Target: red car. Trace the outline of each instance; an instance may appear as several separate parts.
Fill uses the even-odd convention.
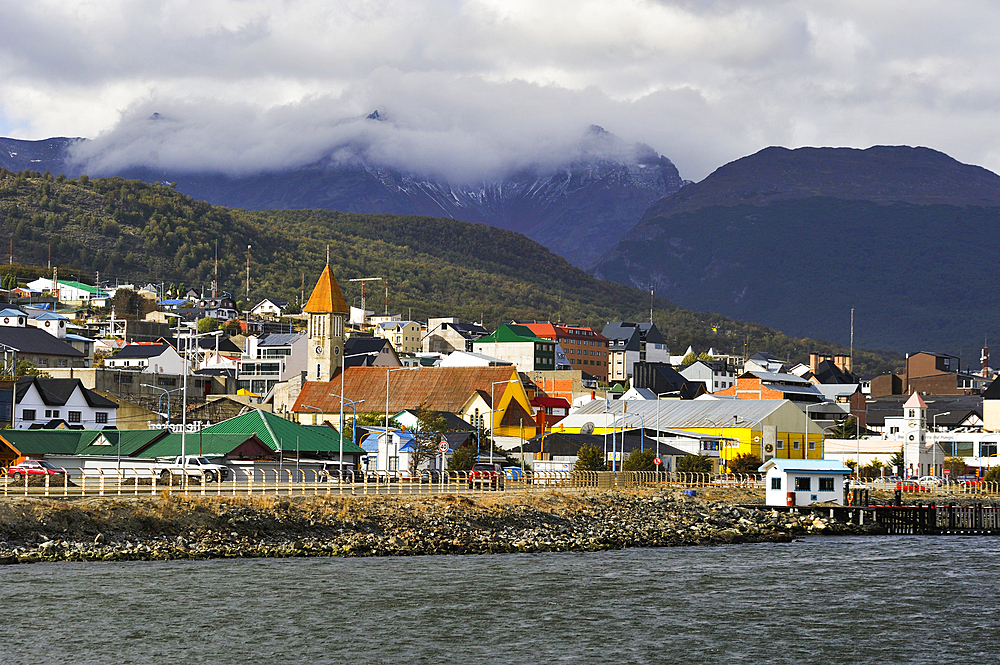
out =
[[[66,475],[65,470],[55,467],[50,463],[44,460],[25,460],[16,465],[9,467],[7,471],[7,476],[16,480],[20,480],[26,476],[37,475]]]
[[[929,488],[914,480],[904,480],[896,483],[895,489],[904,492],[930,492]]]

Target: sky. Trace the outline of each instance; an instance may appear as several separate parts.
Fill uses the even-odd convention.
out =
[[[719,166],[766,147],[920,145],[938,149],[961,161],[1000,171],[1000,78],[994,73],[1000,57],[1000,2],[951,0],[765,1],[743,0],[338,0],[0,0],[0,136],[23,139],[76,136],[92,139],[79,149],[77,159],[107,170],[139,165],[217,170],[233,174],[298,166],[322,159],[363,159],[472,180],[580,156],[580,140],[594,123],[629,143],[643,142],[675,162],[683,178],[699,181]],[[384,122],[365,119],[375,109]]]

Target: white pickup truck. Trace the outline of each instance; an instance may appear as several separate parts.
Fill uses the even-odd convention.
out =
[[[208,482],[223,481],[228,479],[230,469],[225,466],[211,462],[207,458],[199,456],[186,456],[186,465],[183,456],[164,458],[157,458],[153,468],[154,472],[158,475],[161,483],[169,483],[172,476],[181,476],[186,472],[188,477]]]

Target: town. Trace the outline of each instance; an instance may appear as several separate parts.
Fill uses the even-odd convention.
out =
[[[171,293],[155,284],[102,287],[51,277],[11,287],[0,321],[5,387],[0,392],[0,417],[10,427],[0,432],[0,458],[9,478],[19,479],[48,469],[148,471],[169,482],[176,470],[162,468],[164,459],[214,465],[201,479],[252,478],[255,471],[288,467],[313,470],[314,477],[434,479],[488,465],[493,486],[531,473],[580,470],[698,471],[717,477],[753,473],[786,460],[826,461],[853,474],[856,482],[893,483],[882,488],[923,489],[948,483],[977,488],[997,461],[1000,401],[985,347],[978,372],[962,371],[960,357],[921,351],[907,356],[903,373],[861,378],[853,373],[851,355],[811,352],[808,363],[789,364],[761,351],[746,358],[689,348],[675,354],[653,322],[609,321],[602,329],[545,321],[511,321],[491,331],[481,324],[444,316],[416,322],[388,312],[348,305],[328,264],[299,312],[281,299],[265,298],[241,311],[231,294],[216,289]],[[815,490],[797,501],[817,500]]]

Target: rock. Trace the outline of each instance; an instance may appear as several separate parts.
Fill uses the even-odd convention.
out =
[[[104,545],[106,541],[106,536],[102,533],[98,533],[94,539],[94,544],[99,545]]]

